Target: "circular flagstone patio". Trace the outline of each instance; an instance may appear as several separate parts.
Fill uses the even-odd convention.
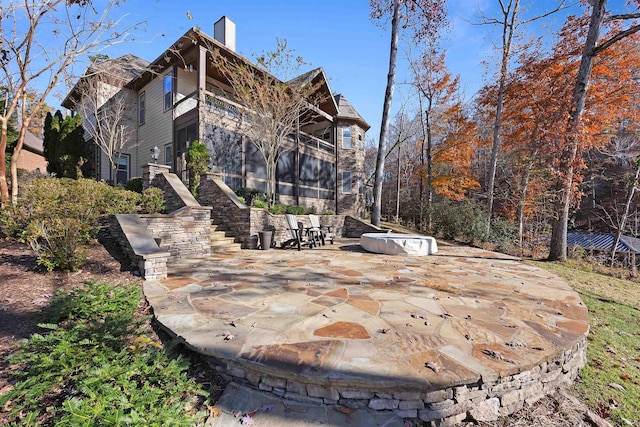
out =
[[[300,252],[293,250],[247,251],[201,259],[186,259],[169,266],[169,279],[145,282],[144,291],[158,321],[192,349],[207,356],[228,377],[291,400],[393,411],[402,417],[457,422],[469,417],[483,422],[513,412],[572,381],[586,360],[587,310],[577,294],[564,281],[549,272],[504,255],[473,248],[441,245],[437,254],[426,257],[395,256],[366,253],[353,241],[339,241],[335,244]]]

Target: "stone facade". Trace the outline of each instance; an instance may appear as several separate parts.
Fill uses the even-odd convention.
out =
[[[464,420],[479,422],[489,422],[513,413],[551,393],[572,383],[586,362],[586,335],[570,348],[561,351],[551,359],[515,374],[498,377],[482,377],[476,382],[437,389],[377,389],[375,380],[366,385],[361,383],[349,385],[347,379],[342,383],[315,384],[282,372],[263,372],[256,370],[255,366],[236,364],[229,362],[224,363],[208,355],[207,360],[225,379],[249,385],[287,399],[307,403],[332,405],[337,404],[348,408],[369,409],[380,411],[392,411],[402,418],[416,419],[440,426],[451,426]]]
[[[336,213],[355,216],[360,218],[364,216],[365,211],[364,200],[364,184],[365,130],[351,121],[340,120],[337,124],[338,132],[338,138],[336,146],[337,150],[337,199],[338,205]],[[351,131],[351,148],[344,148],[343,137],[341,129],[345,127],[349,127]],[[343,172],[351,172],[351,186],[349,194],[345,192],[343,180]]]

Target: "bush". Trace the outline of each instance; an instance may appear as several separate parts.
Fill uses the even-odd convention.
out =
[[[266,209],[268,207],[266,201],[265,201],[258,199],[254,199],[253,202],[252,206],[256,208]]]
[[[445,239],[452,240],[459,238],[471,242],[478,240],[484,242],[485,236],[486,216],[482,210],[467,202],[459,203],[452,203],[447,202],[433,206],[432,226],[435,233],[440,233]]]
[[[497,218],[492,221],[491,229],[489,234],[488,241],[497,245],[498,250],[505,253],[509,253],[512,251],[516,236],[517,231],[516,226],[509,221],[504,219]]]
[[[134,213],[140,195],[134,192],[117,189],[100,182],[87,179],[70,179],[40,178],[31,181],[23,187],[21,196],[17,204],[8,206],[0,212],[0,222],[6,235],[10,236],[30,245],[36,251],[38,264],[48,270],[58,269],[74,271],[85,262],[85,246],[96,237],[100,226],[99,220],[101,216],[119,213]]]
[[[242,187],[235,190],[236,195],[244,199],[247,205],[252,206],[258,207],[254,202],[259,201],[265,202],[265,207],[267,206],[266,199],[266,194],[258,190],[244,187]]]
[[[205,390],[184,375],[188,365],[181,357],[172,359],[163,351],[160,344],[147,337],[143,323],[135,319],[135,312],[142,297],[139,284],[133,283],[113,286],[105,283],[88,283],[86,289],[58,293],[52,304],[52,312],[47,323],[38,326],[49,331],[45,334],[35,334],[20,345],[20,350],[10,356],[11,363],[21,366],[14,371],[17,382],[0,397],[0,405],[6,410],[6,415],[22,425],[168,425],[175,426],[198,425],[207,414],[196,410],[200,403],[207,404]]]
[[[165,205],[164,191],[162,189],[154,187],[145,189],[142,193],[142,196],[140,204],[141,209],[140,212],[144,214],[160,213],[160,212],[164,211]]]
[[[302,206],[286,206],[285,211],[285,213],[295,215],[304,215],[306,212],[306,208]]]
[[[200,185],[200,174],[207,171],[210,154],[205,144],[202,143],[197,140],[194,140],[186,154],[186,165],[189,172],[189,189],[193,196],[197,199]]]
[[[285,205],[279,204],[275,204],[270,207],[269,212],[275,215],[281,215],[286,213],[287,206]]]
[[[143,190],[143,178],[141,177],[135,177],[127,181],[124,185],[124,189],[130,191],[131,191],[142,194]]]

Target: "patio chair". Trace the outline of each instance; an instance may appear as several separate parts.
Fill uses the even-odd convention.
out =
[[[285,214],[285,218],[291,235],[291,239],[285,241],[281,244],[281,248],[284,249],[290,247],[297,247],[300,252],[302,246],[309,246],[309,248],[313,248],[315,243],[313,238],[311,234],[304,233],[304,228],[301,223],[297,222],[296,217],[291,214]]]
[[[324,247],[325,243],[325,240],[329,240],[332,245],[334,241],[334,235],[331,231],[331,226],[324,227],[320,225],[319,216],[314,214],[308,214],[311,224],[310,232]],[[323,230],[326,228],[326,232]]]

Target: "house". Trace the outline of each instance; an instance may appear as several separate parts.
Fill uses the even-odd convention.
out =
[[[43,141],[31,132],[27,131],[24,138],[23,147],[20,153],[17,164],[17,169],[23,169],[30,172],[34,172],[47,173],[47,162],[43,154]]]
[[[246,187],[265,191],[265,165],[261,155],[238,124],[242,119],[243,106],[237,103],[230,83],[212,61],[212,49],[217,49],[221,55],[257,69],[256,65],[235,51],[235,23],[223,16],[214,26],[214,38],[195,28],[189,30],[156,59],[133,74],[130,79],[110,87],[129,101],[128,115],[135,111],[135,118],[129,117],[125,126],[134,130],[120,136],[128,140],[117,157],[118,183],[140,175],[142,166],[153,161],[154,147],[159,149],[156,162],[167,165],[183,180],[187,179],[184,157],[191,142],[197,140],[206,144],[212,156],[210,165],[232,189]],[[343,95],[333,94],[323,68],[318,68],[293,79],[311,81],[321,94],[321,101],[300,112],[300,123],[281,151],[276,170],[276,191],[280,203],[313,206],[319,211],[361,215],[364,211],[364,153],[365,133],[370,127]],[[99,153],[94,160],[97,179],[112,179],[111,172],[104,154]],[[83,101],[77,83],[62,104],[73,111]],[[130,56],[112,60],[119,65],[130,60],[143,65],[143,60]],[[84,79],[89,79],[95,73],[85,73]],[[112,101],[105,99],[105,106]]]

